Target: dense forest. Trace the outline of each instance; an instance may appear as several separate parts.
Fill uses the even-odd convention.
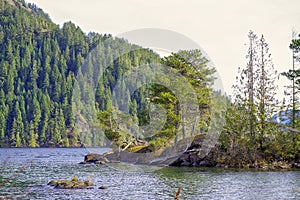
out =
[[[49,16],[36,6],[22,1],[11,1],[1,0],[1,38],[1,65],[0,78],[1,82],[0,123],[0,147],[36,147],[59,146],[63,147],[84,145],[89,146],[100,146],[121,136],[128,137],[128,132],[134,132],[135,137],[143,139],[149,135],[148,141],[154,149],[162,146],[170,140],[174,139],[179,130],[186,130],[180,126],[186,126],[182,121],[183,115],[177,98],[173,91],[162,85],[153,83],[143,85],[151,75],[149,73],[154,70],[154,65],[167,66],[186,78],[194,88],[197,104],[201,105],[202,117],[195,126],[193,131],[209,126],[210,94],[212,90],[208,87],[213,83],[215,69],[209,69],[206,65],[208,61],[202,54],[200,50],[182,51],[163,59],[151,50],[130,44],[125,40],[95,33],[84,34],[81,29],[70,22],[65,23],[61,28],[50,20]],[[149,108],[150,103],[158,104],[165,110],[166,122],[154,135],[148,125],[151,123]],[[140,70],[142,74],[149,74],[145,77],[131,78],[125,83],[122,75],[135,70]],[[112,116],[124,111],[123,106],[128,106],[128,111],[118,117]],[[136,91],[131,91],[129,86],[140,85]],[[186,86],[185,88],[174,82],[182,91],[186,91]],[[119,90],[117,100],[114,96],[117,89]],[[157,118],[156,125],[164,122]],[[142,130],[138,128],[142,126],[149,127]],[[191,67],[190,62],[198,63]]]
[[[218,143],[212,153],[215,161],[223,165],[237,167],[258,165],[258,161],[265,162],[296,160],[300,158],[300,121],[298,115],[298,94],[300,86],[300,73],[296,66],[299,62],[300,38],[295,36],[291,42],[290,48],[293,53],[293,66],[287,72],[277,73],[273,65],[269,47],[264,36],[259,37],[250,30],[249,37],[250,45],[246,56],[248,63],[245,68],[241,67],[234,86],[235,91],[231,98],[224,96],[218,91],[212,89],[216,70],[212,67],[208,67],[209,60],[205,58],[200,50],[189,50],[174,52],[169,56],[162,58],[152,50],[143,48],[108,34],[85,33],[72,22],[67,22],[61,27],[53,23],[47,14],[33,4],[26,4],[24,0],[0,0],[0,147],[50,147],[89,146],[104,146],[112,142],[125,149],[133,139],[144,144],[133,147],[134,152],[146,147],[146,151],[154,151],[170,143],[175,143],[183,138],[207,132],[215,127],[221,127]],[[286,90],[286,99],[280,102],[276,98],[276,79],[278,75],[291,81]],[[285,117],[291,120],[284,127],[280,119]],[[175,77],[183,77],[184,81],[180,80]],[[192,107],[196,103],[197,108]],[[181,96],[185,97],[183,102]]]
[[[98,75],[109,66],[118,72],[105,76],[110,82],[116,79],[117,74],[127,67],[133,66],[159,59],[158,55],[149,50],[143,49],[130,51],[138,48],[122,39],[114,38],[110,35],[101,35],[94,33],[84,34],[81,29],[70,22],[65,23],[61,28],[50,20],[49,16],[34,5],[27,4],[23,1],[11,1],[1,0],[0,7],[0,38],[1,42],[0,65],[0,146],[4,147],[73,146],[77,146],[81,143],[97,146],[104,143],[104,135],[100,136],[98,132],[83,131],[76,124],[84,124],[90,120],[92,114],[88,114],[89,110],[94,110],[84,103],[90,94],[95,95],[94,87],[87,87],[90,85],[83,85],[85,93],[73,95],[74,85],[78,85],[76,77],[82,77],[98,81]],[[104,109],[108,106],[109,94],[101,90],[103,83],[97,88],[97,106]],[[100,49],[97,53],[97,60],[93,61],[87,57],[96,46]],[[77,97],[75,113],[71,102]],[[129,54],[122,59],[114,60],[125,53]],[[89,69],[89,62],[96,62]],[[81,84],[89,84],[84,80]]]

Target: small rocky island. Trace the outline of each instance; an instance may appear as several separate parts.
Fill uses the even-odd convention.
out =
[[[233,168],[243,168],[247,169],[251,168],[263,170],[279,170],[300,169],[300,160],[291,162],[283,161],[280,160],[271,162],[266,162],[263,160],[259,160],[252,163],[245,163],[245,164],[234,162],[234,159],[227,156],[222,152],[219,151],[217,147],[212,148],[208,155],[202,156],[204,144],[205,134],[197,134],[193,139],[189,147],[182,151],[180,151],[184,153],[176,154],[176,153],[169,157],[166,155],[170,155],[171,148],[167,147],[161,150],[154,152],[148,152],[141,148],[129,147],[130,151],[113,151],[102,155],[93,153],[88,154],[84,157],[84,161],[79,164],[103,164],[113,162],[128,162],[138,164],[145,164],[170,166],[185,167],[210,167]],[[139,149],[135,153],[132,149]]]
[[[209,167],[214,166],[216,163],[213,157],[209,156],[200,157],[202,144],[205,138],[205,134],[199,134],[194,137],[190,146],[180,153],[176,153],[172,154],[172,147],[167,147],[162,149],[155,152],[151,152],[147,151],[147,147],[141,148],[137,148],[133,146],[124,151],[114,151],[103,154],[104,155],[92,153],[85,155],[83,162],[80,162],[80,164],[103,164],[113,162],[130,162],[138,164],[166,165],[173,166],[178,166]],[[133,151],[134,148],[138,151]]]

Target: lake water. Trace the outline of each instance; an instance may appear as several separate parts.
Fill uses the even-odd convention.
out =
[[[82,165],[78,164],[90,150],[81,148],[18,149],[0,149],[0,199],[92,199],[132,199],[173,199],[178,188],[182,186],[181,199],[295,199],[300,199],[300,171],[276,172],[263,172],[232,170],[215,169],[205,168],[173,168],[167,167],[163,168],[155,167],[138,166],[126,164],[115,164],[107,166],[103,165]],[[94,181],[94,188],[86,190],[82,189],[74,190],[55,189],[46,185],[50,180],[57,179],[71,179],[74,175],[79,179],[88,179]],[[109,187],[104,190],[98,189],[102,185]],[[104,152],[108,149],[101,149],[100,152]]]

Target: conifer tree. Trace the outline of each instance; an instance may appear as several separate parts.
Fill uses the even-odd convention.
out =
[[[265,40],[263,35],[259,39],[251,30],[248,35],[250,43],[248,53],[246,57],[248,59],[248,63],[245,69],[239,69],[240,74],[237,78],[237,83],[234,87],[235,91],[235,105],[239,107],[244,107],[248,112],[248,119],[243,122],[243,127],[250,127],[244,130],[246,134],[243,135],[251,138],[251,142],[250,149],[256,151],[259,145],[259,150],[263,150],[263,142],[266,135],[272,134],[272,124],[267,123],[275,112],[277,103],[275,99],[276,90],[277,88],[275,82],[277,72],[274,69],[268,45]]]
[[[35,134],[35,131],[34,122],[31,122],[30,125],[29,134],[30,136],[29,147],[37,147],[37,140],[38,136],[36,132]]]
[[[23,144],[22,139],[24,140],[26,138],[20,138],[22,137],[20,136],[24,134],[24,125],[22,120],[22,116],[19,107],[19,103],[17,102],[15,103],[14,116],[11,128],[10,139],[11,145],[14,147],[21,147]]]

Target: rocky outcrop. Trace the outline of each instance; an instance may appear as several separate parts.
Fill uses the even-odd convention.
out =
[[[140,143],[144,144],[143,141],[137,141],[140,142],[131,147],[118,151],[114,151],[102,155],[100,154],[96,154],[92,153],[88,154],[84,157],[84,161],[79,164],[87,164],[91,163],[98,164],[104,164],[110,162],[128,162],[138,164],[166,165],[175,166],[211,166],[216,165],[215,159],[209,155],[204,158],[200,157],[201,153],[201,148],[203,141],[205,137],[205,134],[199,134],[194,137],[190,146],[182,155],[178,157],[178,152],[168,152],[173,150],[171,148],[167,148],[163,149],[153,152],[143,152],[143,150],[147,148]],[[172,154],[174,156],[168,156]]]
[[[209,155],[203,156],[201,154],[201,149],[203,145],[203,142],[205,138],[205,134],[199,134],[194,137],[194,139],[191,144],[180,157],[173,162],[168,165],[171,166],[182,166],[191,167],[189,166],[196,167],[211,167],[216,166],[217,163],[213,153],[207,154]]]
[[[194,151],[196,152],[184,152],[178,159],[168,165],[171,166],[176,166],[195,167],[213,167],[217,166],[217,162],[215,160],[212,156],[212,154],[210,154],[202,158],[199,151]]]
[[[191,153],[185,153],[182,155],[176,160],[169,165],[171,166],[199,166],[200,160],[201,160],[199,156],[198,157],[198,152],[195,152]]]
[[[88,180],[82,181],[83,180],[79,180],[75,179],[77,180],[53,180],[48,183],[49,186],[54,186],[54,188],[61,189],[87,189],[92,188],[90,187],[94,185],[93,184],[92,182]]]
[[[88,163],[101,164],[108,163],[109,161],[105,156],[100,154],[90,153],[91,154],[87,154],[84,158],[84,161],[79,164],[90,164]]]
[[[232,168],[243,168],[247,169],[251,168],[261,170],[267,170],[271,171],[276,170],[288,170],[292,168],[300,169],[300,160],[292,162],[282,161],[267,161],[262,158],[258,158],[254,161],[249,161],[247,162],[238,157],[233,156],[223,152],[218,147],[210,148],[212,150],[208,153],[203,150],[208,149],[205,145],[204,140],[206,136],[205,134],[200,134],[188,140],[192,141],[190,146],[184,151],[186,147],[187,141],[184,141],[184,148],[181,148],[181,144],[177,146],[180,151],[172,152],[172,148],[165,148],[161,150],[153,152],[143,152],[145,146],[136,146],[128,148],[129,151],[113,151],[104,155],[96,154],[89,154],[85,156],[84,160],[81,164],[93,163],[96,164],[104,164],[110,162],[127,162],[135,164],[162,165],[192,167],[209,167]],[[179,153],[183,151],[185,153]]]
[[[285,162],[273,162],[271,165],[271,166],[274,170],[279,169],[290,169],[291,167],[291,165],[289,163]]]
[[[300,159],[296,162],[280,161],[265,161],[262,157],[254,162],[253,163],[249,162],[243,162],[242,160],[238,160],[234,157],[231,157],[222,152],[216,147],[212,149],[207,155],[203,156],[201,148],[205,149],[204,143],[203,143],[205,136],[200,134],[195,136],[194,140],[184,153],[180,156],[173,162],[168,165],[171,166],[175,166],[198,167],[210,167],[233,168],[243,168],[247,169],[251,168],[259,170],[266,170],[270,171],[279,170],[289,170],[293,168],[300,169]]]
[[[300,169],[300,159],[298,159],[298,161],[293,163],[292,166],[292,168],[299,169]]]
[[[252,168],[262,170],[274,171],[275,170],[287,170],[292,168],[292,165],[287,162],[282,161],[278,161],[270,162],[269,163],[264,161],[255,162],[255,163],[251,165],[245,165],[241,167],[246,168]]]

